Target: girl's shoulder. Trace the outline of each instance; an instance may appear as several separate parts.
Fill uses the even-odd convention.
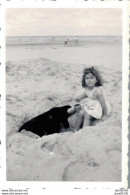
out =
[[[95,92],[94,90],[95,95],[101,95],[103,92],[103,86],[98,86],[100,87],[95,87]]]

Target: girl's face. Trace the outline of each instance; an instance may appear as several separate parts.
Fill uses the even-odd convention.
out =
[[[97,81],[96,77],[91,73],[89,73],[85,75],[85,82],[86,86],[91,88],[95,87],[95,85]]]

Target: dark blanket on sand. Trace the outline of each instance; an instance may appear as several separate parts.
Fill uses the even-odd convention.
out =
[[[41,137],[44,135],[47,135],[55,133],[59,133],[62,128],[69,128],[68,117],[71,115],[67,113],[67,110],[72,106],[66,105],[65,106],[59,107],[55,107],[42,114],[37,116],[34,118],[33,118],[21,126],[18,132],[20,132],[24,129],[25,130],[30,131],[36,134]]]

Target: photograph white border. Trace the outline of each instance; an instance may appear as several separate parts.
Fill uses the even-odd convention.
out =
[[[127,188],[128,182],[127,183],[128,167],[128,155],[127,157],[128,149],[128,137],[127,139],[128,131],[128,100],[129,95],[128,88],[129,63],[129,47],[128,43],[129,35],[129,25],[128,20],[129,6],[129,2],[87,2],[65,1],[61,0],[60,2],[56,1],[45,1],[41,2],[35,1],[37,2],[27,1],[20,2],[16,1],[2,2],[1,11],[1,17],[5,20],[1,19],[2,27],[1,34],[2,32],[1,41],[1,49],[2,47],[1,54],[2,58],[1,59],[1,67],[0,80],[2,84],[0,88],[2,96],[1,97],[1,125],[1,168],[1,173],[0,180],[3,188],[7,187],[16,188],[36,188],[59,189],[69,189],[80,188],[85,189],[87,188],[92,189],[97,188],[95,189],[109,188],[113,189],[118,188]],[[123,77],[122,84],[122,182],[46,182],[36,181],[30,182],[22,181],[6,181],[6,102],[5,104],[6,92],[5,90],[6,86],[5,81],[6,77],[5,72],[5,61],[6,63],[5,54],[6,51],[5,46],[5,38],[6,28],[5,19],[6,8],[121,8],[123,11],[123,44],[122,72]]]

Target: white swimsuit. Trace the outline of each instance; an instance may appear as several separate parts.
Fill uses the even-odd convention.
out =
[[[100,101],[94,97],[94,92],[100,87],[94,87],[94,89],[92,90],[85,89],[85,94],[86,92],[87,97],[85,101],[85,105],[84,109],[88,114],[97,119],[101,119],[102,115],[102,107]],[[109,115],[111,110],[111,108],[110,103],[105,100],[107,108],[107,115]]]

